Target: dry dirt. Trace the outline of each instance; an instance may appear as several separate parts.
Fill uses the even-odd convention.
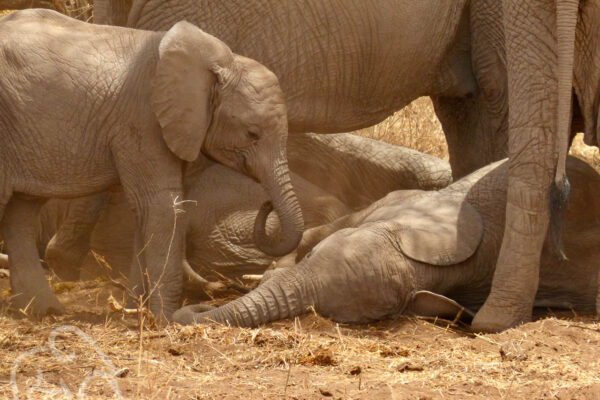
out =
[[[139,318],[111,311],[108,306],[108,295],[120,298],[122,290],[103,280],[55,285],[68,311],[64,316],[32,321],[8,310],[6,301],[8,278],[0,278],[0,290],[4,290],[0,306],[0,398],[11,398],[14,389],[23,398],[65,398],[81,391],[89,398],[112,398],[116,388],[124,398],[179,399],[409,399],[600,399],[600,325],[591,315],[579,315],[572,311],[559,314],[547,313],[538,321],[498,334],[480,336],[450,322],[403,317],[366,326],[339,325],[312,314],[254,329],[231,328],[219,325],[188,327],[173,325],[160,329],[140,324]],[[232,299],[230,295],[212,301],[216,304]],[[49,343],[53,330],[55,339]]]

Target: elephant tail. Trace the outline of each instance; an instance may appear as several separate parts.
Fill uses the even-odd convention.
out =
[[[554,248],[562,258],[566,259],[562,242],[561,223],[568,198],[570,187],[566,174],[566,164],[571,130],[572,108],[572,94],[576,28],[579,6],[579,0],[562,0],[556,2],[556,26],[558,61],[557,73],[558,77],[558,91],[557,120],[556,126],[557,132],[555,143],[558,156],[554,184],[551,189],[550,200],[551,219],[550,224],[550,237]]]
[[[315,305],[317,298],[308,270],[300,264],[280,272],[264,283],[249,293],[225,305],[208,311],[202,306],[188,306],[177,311],[174,316],[175,321],[184,324],[202,323],[212,321],[242,327],[255,327],[267,323],[304,314],[310,306]]]

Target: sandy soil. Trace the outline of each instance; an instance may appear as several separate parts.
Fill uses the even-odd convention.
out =
[[[600,325],[591,315],[579,315],[574,312],[548,313],[536,321],[500,334],[488,335],[473,334],[464,326],[455,326],[448,322],[403,317],[367,326],[339,325],[312,314],[254,329],[233,328],[217,325],[186,327],[171,325],[162,329],[153,328],[139,318],[111,311],[108,306],[109,294],[121,299],[122,291],[110,283],[102,280],[54,285],[68,311],[67,315],[34,321],[21,317],[7,308],[8,278],[0,278],[0,398],[10,398],[14,391],[22,398],[57,398],[76,397],[79,391],[88,398],[113,398],[116,390],[126,398],[175,399],[431,399],[600,399]],[[231,298],[231,294],[212,301],[220,304]]]

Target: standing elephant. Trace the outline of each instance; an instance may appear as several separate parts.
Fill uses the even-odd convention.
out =
[[[320,314],[339,322],[352,323],[366,323],[403,313],[453,318],[466,308],[466,315],[481,306],[489,292],[503,231],[509,166],[506,161],[492,164],[437,192],[395,191],[361,211],[341,218],[327,225],[305,231],[299,250],[300,262],[292,267],[277,269],[257,288],[248,294],[216,309],[206,311],[207,306],[197,305],[181,308],[174,316],[175,321],[186,324],[211,321],[251,327],[305,313],[311,306]],[[566,247],[574,256],[567,261],[554,258],[551,243],[547,243],[542,258],[541,282],[534,304],[541,306],[593,310],[597,286],[595,278],[600,268],[598,241],[600,237],[600,175],[584,162],[571,157],[567,166],[573,182],[572,201],[566,211],[564,222]]]
[[[598,49],[600,10],[600,1],[594,0],[581,2],[577,0],[548,0],[529,2],[503,0],[507,60],[508,64],[509,114],[509,153],[510,161],[506,219],[507,223],[490,296],[473,321],[474,329],[485,331],[498,331],[529,320],[539,280],[540,256],[547,233],[552,239],[557,253],[561,253],[560,222],[569,190],[565,169],[566,156],[571,138],[572,119],[581,120],[587,143],[597,145],[598,103]],[[576,98],[572,98],[574,85]],[[556,254],[561,259],[565,254]]]
[[[433,96],[446,133],[454,177],[460,177],[506,155],[505,97],[505,77],[502,53],[501,14],[494,5],[499,0],[479,0],[482,18],[473,20],[467,0],[344,0],[336,2],[317,0],[255,0],[242,2],[228,0],[95,0],[95,22],[106,24],[123,24],[140,29],[165,30],[180,20],[186,20],[221,39],[236,52],[257,60],[272,70],[278,77],[287,102],[290,133],[306,132],[329,133],[344,132],[374,125],[421,96]]]
[[[313,134],[298,134],[288,138],[288,148],[291,178],[304,218],[305,228],[316,227],[363,208],[394,190],[407,189],[434,190],[447,186],[451,181],[450,165],[442,160],[419,152],[350,134],[317,135]],[[194,204],[187,208],[186,256],[192,267],[207,278],[215,271],[232,278],[247,274],[261,274],[277,258],[265,254],[256,247],[253,238],[254,222],[261,206],[269,197],[262,186],[246,176],[224,166],[204,160],[199,160],[189,166],[184,181],[186,198]],[[41,212],[39,242],[40,255],[48,261],[53,252],[61,252],[61,259],[78,259],[74,267],[70,264],[57,270],[55,263],[48,263],[62,279],[79,279],[81,264],[86,269],[96,269],[96,259],[90,255],[82,262],[90,249],[103,257],[116,277],[125,273],[133,254],[134,215],[126,204],[124,192],[117,187],[107,193],[106,207],[100,209],[100,217],[87,239],[77,243],[79,235],[76,222],[82,218],[78,213],[90,205],[90,198],[66,200],[54,199],[46,203]],[[62,236],[66,242],[74,245],[64,248],[46,246],[55,244],[53,235],[60,229],[66,229]],[[271,234],[281,229],[278,218],[268,217],[266,230]]]
[[[285,254],[297,245],[303,229],[302,214],[290,182],[286,153],[287,123],[285,102],[275,75],[257,62],[235,54],[221,41],[186,22],[177,23],[168,32],[152,32],[87,24],[47,10],[29,10],[14,13],[0,19],[0,204],[0,216],[11,268],[11,287],[15,306],[41,315],[63,309],[46,282],[36,251],[37,215],[43,203],[39,198],[84,196],[103,191],[120,182],[136,215],[135,254],[142,254],[132,269],[132,284],[135,291],[150,297],[150,309],[157,317],[169,319],[179,304],[183,250],[182,224],[174,223],[182,192],[182,173],[184,161],[194,161],[201,151],[225,165],[245,173],[262,184],[271,202],[261,209],[265,214],[274,207],[282,224],[280,239],[261,235],[266,215],[258,214],[255,237],[260,248],[269,254]]]

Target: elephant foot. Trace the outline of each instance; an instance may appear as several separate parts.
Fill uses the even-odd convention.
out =
[[[47,287],[37,291],[27,290],[15,291],[17,294],[12,297],[11,302],[12,307],[20,311],[29,316],[42,317],[48,315],[60,315],[65,312],[65,308],[50,289],[51,288]]]
[[[56,275],[61,281],[74,281],[79,280],[80,274],[80,270],[83,258],[78,254],[73,254],[70,252],[62,250],[52,246],[51,242],[47,248],[45,254],[45,261],[48,266]]]
[[[486,301],[482,308],[478,311],[473,320],[471,325],[472,331],[479,332],[493,333],[502,331],[519,325],[531,321],[531,308],[523,307],[518,307],[502,305],[498,305],[490,296]]]

